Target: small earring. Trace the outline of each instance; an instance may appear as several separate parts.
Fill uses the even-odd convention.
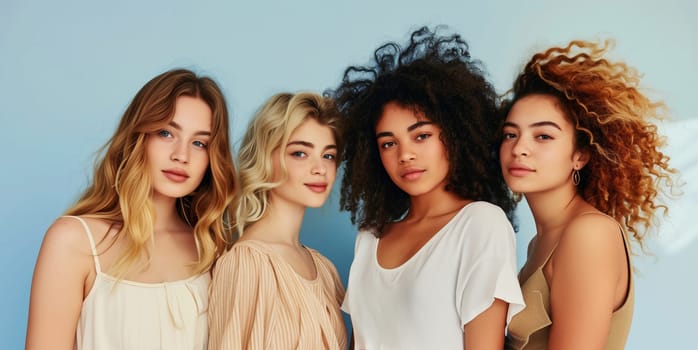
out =
[[[575,169],[573,171],[573,182],[575,186],[579,185],[581,179],[580,178],[579,170]]]

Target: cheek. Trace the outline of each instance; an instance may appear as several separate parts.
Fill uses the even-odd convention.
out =
[[[388,165],[387,158],[387,152],[381,152],[379,149],[379,158],[382,165],[387,171],[388,169],[387,163]]]
[[[210,158],[207,152],[202,152],[202,156],[198,157],[197,163],[197,167],[202,176],[203,176],[210,165]]]
[[[506,160],[504,159],[508,159],[508,158],[511,153],[510,148],[510,146],[505,142],[501,144],[499,150],[499,156],[500,162]]]

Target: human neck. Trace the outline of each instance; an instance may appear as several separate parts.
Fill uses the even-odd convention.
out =
[[[168,197],[156,194],[154,194],[151,199],[154,211],[154,219],[153,228],[155,232],[163,232],[175,230],[184,224],[176,209],[177,198]]]
[[[543,236],[550,232],[555,232],[566,225],[575,213],[575,209],[584,201],[576,192],[576,188],[572,187],[539,193],[530,193],[525,195],[529,206],[532,212],[536,226],[538,236]]]
[[[291,246],[300,247],[300,231],[305,211],[305,207],[294,205],[290,205],[281,201],[275,201],[272,199],[264,216],[243,233],[244,238],[260,240],[271,243],[277,243]]]
[[[469,199],[464,199],[453,193],[445,191],[418,196],[410,197],[410,207],[407,215],[407,219],[412,220],[418,220],[427,219],[444,215],[459,210],[464,206],[473,201]]]

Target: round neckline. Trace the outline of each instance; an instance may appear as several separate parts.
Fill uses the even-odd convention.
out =
[[[435,244],[434,241],[440,236],[454,223],[455,219],[461,215],[471,204],[479,202],[480,201],[471,201],[458,210],[458,212],[444,225],[423,245],[410,257],[400,265],[390,268],[383,267],[378,260],[378,246],[381,238],[376,238],[375,242],[373,262],[380,271],[389,272],[396,272],[402,270],[406,266],[416,259],[416,257],[422,254],[422,251],[426,250],[428,246]]]
[[[309,279],[303,276],[296,271],[291,264],[287,262],[287,261],[271,248],[269,247],[267,242],[255,239],[247,239],[242,241],[237,242],[236,244],[243,244],[246,242],[251,242],[255,246],[259,248],[265,252],[274,259],[279,261],[289,269],[290,269],[297,278],[304,282],[314,284],[318,282],[320,278],[320,272],[318,266],[318,262],[315,256],[313,249],[308,247],[304,245],[301,245],[309,254],[312,260],[315,271],[315,279]]]

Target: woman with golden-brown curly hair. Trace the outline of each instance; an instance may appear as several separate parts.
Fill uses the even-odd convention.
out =
[[[667,156],[660,151],[663,141],[652,121],[661,117],[662,104],[651,100],[640,92],[638,72],[623,63],[611,61],[604,57],[609,46],[575,40],[565,47],[556,47],[534,55],[514,83],[511,98],[503,104],[503,122],[500,158],[503,175],[512,191],[525,196],[534,218],[537,231],[528,248],[528,258],[519,275],[527,307],[512,320],[507,341],[507,349],[623,349],[630,329],[634,299],[630,241],[634,240],[641,248],[647,230],[654,221],[657,209],[666,207],[658,203],[663,184],[671,188],[671,173]]]
[[[206,349],[208,332],[207,311],[210,270],[215,258],[223,252],[231,235],[224,220],[235,189],[233,160],[230,149],[227,106],[219,87],[211,78],[197,76],[189,70],[175,69],[158,75],[143,86],[128,107],[96,168],[92,182],[76,203],[48,229],[39,254],[32,283],[26,349]]]
[[[339,116],[332,100],[313,93],[296,93],[281,93],[273,96],[264,104],[250,123],[242,141],[238,158],[240,189],[235,198],[235,222],[238,239],[229,251],[219,259],[213,271],[209,312],[211,328],[209,346],[210,350],[299,349],[319,349],[342,350],[346,348],[346,331],[339,307],[345,293],[334,265],[318,251],[306,247],[300,241],[300,232],[307,207],[321,207],[328,197],[335,179],[338,162],[337,154],[341,151]]]

